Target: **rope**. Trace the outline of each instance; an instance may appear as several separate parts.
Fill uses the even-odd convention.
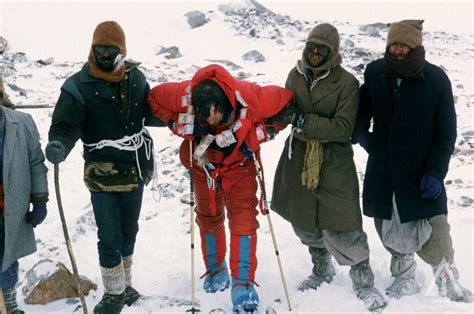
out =
[[[106,139],[102,140],[97,143],[93,143],[89,144],[84,143],[84,146],[93,147],[88,151],[92,151],[97,149],[101,149],[105,147],[110,147],[125,151],[135,151],[136,163],[138,170],[140,179],[143,181],[143,178],[139,160],[138,151],[143,145],[145,149],[145,155],[148,161],[151,157],[153,161],[153,168],[152,185],[151,189],[153,192],[153,197],[156,202],[159,202],[161,199],[161,188],[158,183],[158,173],[156,165],[156,161],[154,157],[153,142],[149,133],[147,129],[144,126],[141,131],[132,135],[127,135],[120,139],[114,140]],[[158,200],[155,196],[157,190],[159,194]]]

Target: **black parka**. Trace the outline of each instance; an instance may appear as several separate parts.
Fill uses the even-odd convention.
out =
[[[126,87],[128,91],[127,95],[128,101],[125,106],[116,96],[106,81],[98,79],[90,75],[89,66],[87,62],[80,71],[67,79],[61,88],[61,93],[53,113],[52,122],[49,132],[49,141],[58,140],[62,142],[66,148],[66,155],[70,152],[79,138],[86,144],[98,143],[102,140],[115,140],[138,133],[143,129],[144,119],[153,119],[147,100],[150,88],[142,72],[133,65],[127,72]],[[119,172],[126,172],[137,165],[135,151],[128,151],[110,147],[92,150],[89,146],[84,146],[84,157],[86,164],[93,162],[102,162],[113,163]],[[153,169],[153,160],[147,158],[145,144],[138,150],[141,172],[146,173]]]
[[[420,189],[421,179],[424,174],[432,175],[442,182],[447,174],[450,158],[453,151],[456,137],[456,117],[451,84],[446,74],[438,67],[427,62],[423,71],[424,78],[403,79],[397,90],[393,88],[393,79],[386,72],[383,58],[368,64],[364,77],[364,83],[361,89],[361,99],[355,133],[368,132],[371,119],[373,119],[373,131],[369,139],[369,156],[365,174],[363,192],[363,211],[366,216],[391,219],[392,197],[394,192],[400,217],[402,223],[447,213],[447,200],[445,188],[437,199],[422,199]]]

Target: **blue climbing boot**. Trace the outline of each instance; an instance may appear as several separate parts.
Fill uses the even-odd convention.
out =
[[[223,291],[227,289],[230,285],[230,278],[227,266],[225,259],[219,268],[215,271],[208,271],[205,275],[205,277],[203,285],[203,289],[208,293],[214,293],[218,291]]]
[[[256,313],[258,308],[259,302],[259,297],[257,292],[254,287],[254,285],[246,281],[233,279],[232,283],[231,296],[232,301],[233,305],[233,313]]]

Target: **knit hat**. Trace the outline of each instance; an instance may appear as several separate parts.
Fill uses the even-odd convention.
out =
[[[307,39],[307,42],[312,42],[318,44],[325,45],[332,49],[325,62],[317,67],[313,67],[308,64],[305,57],[305,52],[303,51],[302,65],[306,68],[310,68],[316,71],[322,71],[327,70],[333,68],[342,63],[342,59],[339,53],[340,38],[338,32],[336,28],[330,24],[326,23],[322,23],[314,27],[310,32]]]
[[[340,38],[338,32],[336,28],[330,24],[326,23],[322,23],[314,27],[310,32],[307,39],[307,42],[313,42],[317,44],[322,44],[327,46],[334,50],[339,51]]]
[[[103,79],[107,81],[118,82],[122,80],[125,74],[125,70],[123,66],[120,69],[113,72],[105,72],[99,69],[96,63],[93,48],[96,45],[116,46],[120,49],[120,53],[124,58],[126,54],[126,44],[124,32],[119,24],[114,21],[106,21],[97,25],[93,35],[93,38],[88,60],[89,62],[91,74],[96,78]]]
[[[422,45],[422,24],[425,20],[403,20],[395,23],[388,24],[389,28],[387,39],[387,47],[394,43],[399,43],[404,44],[408,46],[412,49]]]

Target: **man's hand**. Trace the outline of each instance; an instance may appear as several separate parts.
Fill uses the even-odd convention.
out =
[[[352,143],[354,144],[358,144],[357,143],[364,148],[364,150],[368,153],[370,153],[372,147],[373,135],[372,133],[368,132],[364,132],[362,133],[358,133],[353,135],[352,139]]]
[[[274,123],[278,123],[286,126],[290,124],[298,128],[303,129],[305,122],[305,116],[304,112],[299,109],[293,104],[281,110],[278,114],[267,119],[265,122],[269,124]]]
[[[31,211],[27,212],[26,217],[26,221],[31,224],[34,228],[39,224],[41,224],[45,218],[47,214],[47,210],[46,203],[33,203],[33,207]]]
[[[45,148],[46,157],[51,163],[56,164],[57,164],[65,160],[65,147],[60,141],[54,140],[47,144],[46,149]]]

